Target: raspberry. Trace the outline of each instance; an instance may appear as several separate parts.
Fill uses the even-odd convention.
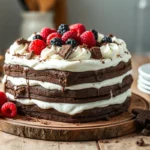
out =
[[[69,26],[70,30],[76,30],[78,36],[80,36],[82,33],[86,31],[86,29],[84,25],[80,23],[76,23],[78,24],[73,24]]]
[[[50,43],[50,41],[54,38],[61,38],[61,34],[60,34],[56,32],[55,33],[51,33],[47,38],[47,41],[46,39],[48,46]]]
[[[29,51],[33,51],[36,55],[40,55],[41,52],[46,46],[45,42],[42,40],[37,39],[33,41],[29,44]]]
[[[15,104],[11,102],[6,102],[6,103],[2,105],[1,110],[1,112],[4,117],[12,118],[16,116],[17,114],[17,108]]]
[[[4,92],[0,91],[0,107],[5,103],[7,102],[7,98]]]
[[[91,32],[93,31],[87,31],[83,33],[83,35],[82,33],[80,37],[81,43],[81,44],[85,44],[90,48],[96,45],[96,41],[93,33]]]
[[[65,42],[69,39],[69,38],[77,40],[76,39],[78,38],[76,32],[70,30],[70,31],[65,32],[62,37],[62,41]]]
[[[49,27],[44,27],[46,28],[42,28],[40,34],[43,38],[45,41],[47,37],[47,36],[52,33],[55,32],[56,32],[56,30],[48,28]]]

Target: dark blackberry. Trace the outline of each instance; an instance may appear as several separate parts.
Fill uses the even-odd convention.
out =
[[[104,43],[112,43],[112,38],[110,37],[105,36],[102,40],[101,42]]]
[[[94,29],[91,30],[93,33],[96,41],[98,38],[98,32]]]
[[[70,40],[69,38],[66,42],[66,44],[69,44],[73,46],[71,47],[76,47],[77,45],[77,44],[76,40],[70,38]]]
[[[59,38],[53,38],[50,42],[51,45],[62,46],[62,40]]]
[[[64,24],[61,24],[58,28],[57,32],[61,34],[62,35],[66,32],[70,30],[68,25]]]
[[[36,34],[33,38],[33,40],[38,39],[43,40],[42,36],[37,34],[37,36]]]

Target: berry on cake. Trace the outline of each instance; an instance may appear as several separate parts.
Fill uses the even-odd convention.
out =
[[[65,122],[88,122],[102,120],[122,113],[128,110],[130,103],[131,93],[130,88],[133,80],[131,73],[131,56],[127,49],[125,42],[111,34],[107,35],[104,35],[94,29],[87,30],[87,29],[82,23],[78,23],[69,26],[65,24],[60,25],[57,30],[46,27],[39,32],[33,33],[27,40],[22,38],[15,41],[10,47],[5,56],[5,62],[4,67],[5,75],[3,81],[7,98],[10,102],[6,105],[1,107],[4,113],[11,104],[12,114],[8,116],[13,116],[17,113],[13,110],[16,110],[15,105],[17,106],[17,110],[19,114],[50,120]],[[3,114],[7,116],[7,114],[3,113]]]

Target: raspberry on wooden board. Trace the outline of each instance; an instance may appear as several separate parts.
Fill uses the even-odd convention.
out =
[[[17,109],[16,105],[12,102],[6,102],[6,103],[2,105],[1,110],[2,115],[5,117],[12,118],[16,116],[17,114]]]

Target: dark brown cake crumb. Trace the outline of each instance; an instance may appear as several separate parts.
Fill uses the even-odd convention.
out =
[[[136,114],[136,120],[139,125],[143,128],[146,128],[150,123],[150,110],[135,109],[133,109],[132,112],[135,116]]]
[[[136,121],[138,126],[141,131],[142,129],[141,134],[145,136],[146,136],[150,135],[150,110],[135,109],[133,109],[132,112],[135,116]]]
[[[108,140],[101,140],[101,143],[110,143],[110,141]]]
[[[144,140],[141,138],[137,140],[136,143],[138,146],[144,146],[145,144]]]
[[[150,130],[144,128],[141,132],[141,134],[145,136],[149,136],[150,134]]]

